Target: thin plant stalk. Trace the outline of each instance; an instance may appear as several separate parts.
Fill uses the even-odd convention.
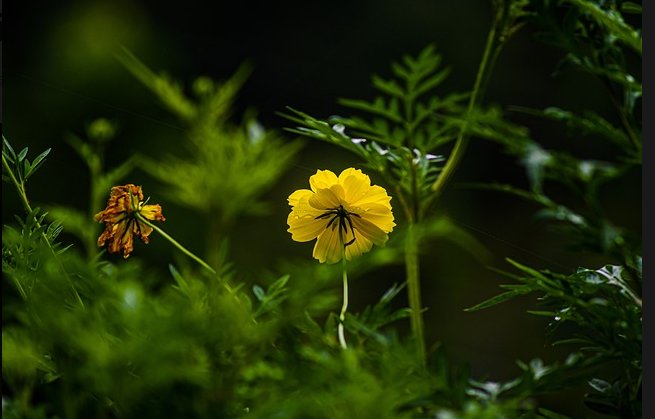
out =
[[[425,362],[426,350],[425,346],[424,325],[422,314],[423,310],[421,298],[421,293],[419,263],[418,251],[419,245],[419,239],[416,222],[410,219],[408,226],[407,235],[405,239],[405,262],[409,304],[410,308],[410,324],[419,358],[423,362]]]
[[[433,194],[431,200],[436,201],[443,191],[446,185],[451,178],[462,159],[468,145],[469,136],[467,132],[471,114],[474,108],[482,102],[490,77],[491,73],[506,39],[499,37],[498,30],[503,20],[504,16],[502,6],[494,16],[485,47],[480,65],[477,72],[473,90],[470,97],[465,118],[460,128],[454,149],[446,163],[444,168],[440,175],[432,186]]]
[[[347,310],[348,306],[348,284],[346,264],[346,257],[345,246],[343,238],[343,234],[340,234],[340,242],[342,254],[342,270],[343,292],[343,302],[339,318],[338,332],[338,336],[340,344],[343,349],[348,349],[347,343],[345,339],[345,335],[343,322],[345,321],[345,314]]]
[[[433,193],[427,201],[423,203],[413,202],[412,213],[408,214],[408,230],[405,246],[405,259],[409,304],[411,312],[410,318],[412,334],[416,344],[419,358],[425,363],[426,352],[421,292],[419,262],[418,252],[420,236],[417,230],[423,212],[428,205],[433,205],[439,198],[448,182],[452,177],[462,159],[469,142],[468,126],[472,110],[481,103],[493,69],[503,45],[504,39],[499,39],[498,30],[502,23],[505,16],[501,6],[494,15],[481,62],[476,77],[472,93],[468,105],[464,121],[459,131],[455,146],[443,170],[440,175],[432,186]]]
[[[179,250],[186,255],[195,261],[208,271],[215,275],[217,275],[216,269],[214,269],[203,260],[197,256],[187,249],[172,237],[163,230],[156,225],[152,223],[147,219],[137,212],[136,215],[140,222],[150,227],[162,236],[172,244]],[[233,295],[234,291],[225,281],[221,281],[227,290]]]
[[[22,205],[25,211],[29,214],[32,210],[28,200],[24,186],[15,176],[9,165],[9,162],[5,158],[4,153],[2,157],[3,166],[9,177],[10,177],[11,181],[17,190]]]

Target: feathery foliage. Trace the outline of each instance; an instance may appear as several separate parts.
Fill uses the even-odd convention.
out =
[[[45,181],[39,171],[56,147],[28,159],[28,147],[17,153],[3,135],[3,179],[15,192],[25,212],[3,227],[3,345],[2,350],[3,418],[308,418],[571,419],[543,403],[540,397],[586,387],[588,393],[580,400],[595,414],[621,418],[642,418],[642,255],[640,230],[625,226],[609,209],[609,187],[633,178],[642,168],[641,85],[639,70],[642,52],[641,29],[631,26],[628,14],[640,15],[641,5],[623,0],[492,0],[492,26],[476,80],[470,92],[447,93],[448,68],[433,44],[392,64],[390,78],[374,75],[371,82],[379,95],[371,100],[340,99],[338,103],[353,114],[322,119],[291,107],[281,114],[295,125],[287,133],[320,140],[352,152],[393,191],[393,208],[403,208],[386,246],[348,263],[352,280],[400,267],[406,274],[362,309],[340,315],[339,267],[288,258],[273,245],[276,266],[261,266],[256,279],[245,278],[222,244],[240,217],[271,214],[264,194],[282,181],[304,142],[286,138],[285,131],[264,129],[251,111],[238,118],[234,103],[252,68],[243,65],[226,82],[200,77],[191,83],[191,96],[173,77],[152,71],[128,50],[122,49],[117,58],[185,128],[174,155],[137,154],[110,168],[104,156],[118,134],[118,123],[101,117],[88,125],[84,136],[69,134],[66,139],[89,170],[88,208],[81,212],[65,202],[33,209],[27,185]],[[447,342],[424,342],[422,318],[421,281],[442,279],[420,274],[420,260],[432,256],[420,246],[428,240],[445,237],[487,262],[494,249],[485,248],[475,235],[432,211],[462,157],[468,140],[492,141],[524,167],[529,187],[481,181],[469,186],[507,194],[535,205],[534,220],[554,227],[571,242],[570,255],[578,251],[593,253],[603,264],[559,273],[507,258],[509,268],[491,267],[512,281],[499,293],[465,311],[493,310],[499,304],[513,304],[516,297],[535,299],[528,313],[548,319],[543,343],[569,348],[564,358],[546,362],[540,357],[518,361],[514,378],[473,377],[469,363],[455,363],[447,353]],[[156,203],[162,198],[200,215],[204,258],[197,257],[163,230],[182,221],[167,214],[166,224],[152,224],[151,240],[169,242],[200,265],[166,261],[168,272],[157,271],[136,249],[130,259],[114,258],[97,247],[98,225],[93,219],[114,185],[122,183],[137,168],[161,188],[147,188]],[[557,104],[542,110],[517,106],[486,105],[484,98],[495,62],[511,37],[524,26],[536,28],[535,40],[562,49],[563,57],[553,76],[573,69],[603,85],[616,113],[607,116],[593,109],[567,110]],[[512,119],[517,114],[562,128],[571,147],[549,143],[547,138]],[[349,344],[345,349],[338,339],[338,328],[345,328]],[[582,139],[592,139],[598,148],[575,148]],[[630,218],[639,215],[631,200],[624,209]],[[81,250],[63,233],[76,235],[82,242]],[[287,206],[283,195],[275,205]],[[412,330],[401,327],[408,320]]]

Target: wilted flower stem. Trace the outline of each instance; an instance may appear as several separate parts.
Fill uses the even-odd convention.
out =
[[[146,218],[142,216],[139,212],[135,212],[136,216],[140,222],[150,227],[166,239],[172,244],[179,250],[186,255],[198,263],[203,267],[216,276],[217,272],[204,261],[187,249],[172,237],[159,227],[151,222]],[[223,281],[221,281],[227,290],[231,293],[233,293],[233,289],[229,285]]]

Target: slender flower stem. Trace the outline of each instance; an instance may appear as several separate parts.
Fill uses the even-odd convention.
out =
[[[343,349],[347,349],[348,347],[345,339],[345,335],[343,323],[345,320],[345,314],[347,310],[348,304],[348,285],[346,263],[346,255],[344,242],[342,233],[340,237],[342,256],[342,264],[343,296],[343,302],[342,307],[339,318],[340,320],[338,327],[338,335],[340,344]]]
[[[483,55],[477,74],[473,90],[469,100],[467,111],[462,125],[460,129],[456,143],[452,153],[440,175],[432,186],[433,198],[435,200],[440,196],[443,191],[445,186],[453,175],[463,156],[468,144],[469,136],[467,131],[471,113],[476,106],[480,104],[484,95],[491,73],[501,49],[502,43],[497,44],[498,38],[497,33],[503,17],[502,13],[494,14],[492,23]]]
[[[156,225],[152,223],[147,219],[137,212],[136,215],[140,222],[150,227],[155,231],[161,235],[171,243],[179,250],[198,263],[203,267],[216,276],[217,272],[204,261],[197,256],[191,252],[160,228]],[[225,281],[221,281],[228,291],[233,294],[234,292],[232,288]]]
[[[407,235],[405,239],[405,255],[406,275],[408,287],[408,295],[410,310],[410,318],[411,328],[420,361],[424,362],[426,353],[424,331],[424,324],[422,314],[423,309],[421,298],[421,292],[419,270],[419,260],[418,253],[419,237],[416,230],[417,228],[415,221],[409,220]]]

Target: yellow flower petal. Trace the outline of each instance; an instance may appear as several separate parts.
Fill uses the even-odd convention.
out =
[[[312,191],[316,192],[319,189],[325,189],[330,187],[330,186],[338,183],[338,179],[336,175],[332,171],[328,170],[317,170],[317,172],[315,175],[311,176],[309,181]]]
[[[288,201],[290,206],[294,206],[298,205],[302,198],[307,198],[307,199],[314,193],[310,190],[306,189],[302,189],[294,192],[289,196]]]
[[[355,174],[344,177],[342,180],[340,176],[340,178],[345,192],[345,199],[349,201],[352,205],[353,204],[358,201],[366,195],[370,188],[370,180],[367,176],[364,178]]]
[[[343,195],[343,188],[339,185],[333,185],[329,188],[318,189],[309,199],[309,204],[314,208],[325,211],[329,211],[342,205],[342,200],[338,197]]]
[[[350,260],[361,255],[371,250],[373,245],[373,242],[364,237],[358,230],[354,231],[355,236],[355,240],[351,244],[346,247],[346,259]]]
[[[374,203],[383,205],[388,209],[386,210],[391,210],[391,206],[390,203],[391,197],[387,195],[387,193],[385,189],[379,186],[371,186],[364,193],[357,197],[353,197],[349,199],[350,205],[364,207],[368,204]]]
[[[393,214],[389,210],[384,204],[376,203],[366,204],[364,212],[357,213],[361,219],[365,220],[377,226],[386,233],[391,232],[395,226]]]
[[[329,264],[335,263],[341,260],[341,247],[338,230],[326,229],[322,234],[318,236],[313,252],[313,257],[319,260],[320,264],[326,262]]]
[[[351,168],[347,168],[342,171],[338,177],[339,182],[343,183],[346,178],[352,176],[361,180],[368,183],[368,186],[370,186],[370,180],[369,176],[365,174],[359,169]]]
[[[352,221],[354,226],[354,229],[360,233],[363,237],[369,240],[375,244],[379,246],[384,246],[388,238],[388,234],[379,227],[366,219],[354,217]]]
[[[303,242],[309,241],[317,238],[319,234],[325,230],[328,221],[324,219],[316,219],[308,215],[302,217],[292,212],[288,217],[287,222],[289,226],[288,232],[292,233],[292,239],[296,241]]]

